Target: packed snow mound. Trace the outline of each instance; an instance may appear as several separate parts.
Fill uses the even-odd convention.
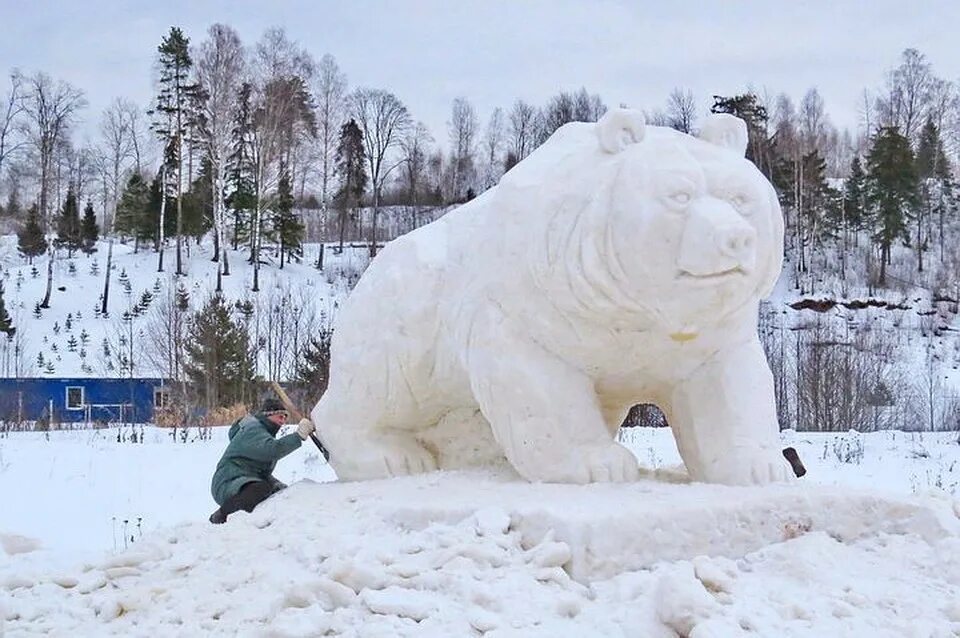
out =
[[[640,636],[644,637],[770,635],[953,636],[960,628],[960,518],[948,497],[899,497],[798,483],[761,488],[671,484],[647,479],[634,484],[573,486],[519,483],[503,472],[439,472],[386,481],[318,484],[304,480],[265,502],[253,514],[237,513],[222,527],[193,522],[146,536],[129,550],[70,572],[0,565],[0,591],[5,592],[4,613],[9,635],[57,635],[444,636]]]

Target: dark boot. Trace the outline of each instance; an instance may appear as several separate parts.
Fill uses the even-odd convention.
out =
[[[280,489],[266,481],[257,480],[246,483],[237,494],[226,500],[221,507],[210,516],[209,521],[214,524],[221,524],[225,522],[230,514],[240,510],[251,512],[259,503]]]

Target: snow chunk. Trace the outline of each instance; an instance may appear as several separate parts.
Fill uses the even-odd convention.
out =
[[[682,636],[692,636],[692,632],[697,625],[720,613],[720,606],[705,588],[702,582],[696,578],[693,568],[688,562],[672,568],[659,579],[655,595],[655,602],[658,618],[666,625]]]
[[[510,526],[511,518],[503,509],[496,507],[487,507],[479,510],[475,514],[475,528],[478,535],[483,536],[497,536],[505,534],[508,530]]]
[[[16,534],[0,533],[0,546],[7,555],[23,554],[35,551],[41,547],[40,542],[32,538]]]
[[[379,614],[397,616],[418,621],[424,620],[439,609],[439,600],[436,594],[392,586],[380,591],[365,590],[361,597],[365,605],[372,611]]]

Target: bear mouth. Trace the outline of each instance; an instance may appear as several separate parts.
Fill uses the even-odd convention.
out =
[[[685,270],[679,270],[677,278],[681,280],[695,282],[712,283],[736,279],[746,276],[746,271],[740,266],[736,266],[725,270],[707,274],[697,274],[691,273]]]

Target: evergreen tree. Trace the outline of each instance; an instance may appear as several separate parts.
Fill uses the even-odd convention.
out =
[[[933,179],[944,180],[949,178],[950,172],[949,162],[946,156],[943,143],[938,129],[932,120],[928,118],[920,134],[920,138],[918,142],[916,157],[916,168],[919,179],[924,180]]]
[[[341,181],[341,186],[335,198],[340,211],[339,230],[339,250],[342,254],[346,220],[353,207],[358,206],[367,184],[367,176],[365,168],[365,155],[363,141],[363,135],[356,121],[351,118],[341,129],[336,155],[336,169]]]
[[[844,213],[848,227],[856,231],[861,230],[868,222],[866,200],[866,177],[859,157],[855,156],[851,163],[849,175],[844,184]]]
[[[285,254],[291,259],[302,257],[303,251],[302,244],[305,228],[293,210],[294,202],[290,177],[286,166],[282,166],[276,197],[275,210],[275,228],[280,244],[280,268],[283,268]]]
[[[875,136],[867,158],[866,200],[875,219],[873,238],[879,245],[881,254],[879,284],[885,285],[886,265],[890,263],[891,246],[897,238],[907,238],[907,219],[918,203],[918,184],[914,157],[908,140],[894,127],[882,127]]]
[[[942,261],[945,256],[945,219],[956,212],[957,205],[953,193],[953,183],[951,177],[951,166],[946,154],[940,132],[932,120],[928,118],[920,133],[916,157],[916,167],[920,185],[920,196],[922,200],[922,216],[929,220],[934,216],[938,217],[940,252]]]
[[[4,333],[7,337],[9,339],[13,337],[17,329],[13,325],[11,317],[5,307],[5,304],[3,296],[4,290],[3,283],[0,281],[0,333]]]
[[[68,257],[72,256],[73,252],[82,246],[79,210],[76,197],[71,188],[67,194],[65,202],[56,222],[57,236],[54,244],[58,247],[65,247],[68,252]]]
[[[47,249],[48,245],[42,228],[40,222],[38,205],[34,204],[29,208],[26,223],[18,234],[18,250],[28,259],[28,263],[32,263],[32,259],[37,256],[42,255]]]
[[[184,194],[183,211],[183,233],[198,240],[204,236],[213,226],[212,180],[210,161],[205,157],[201,162],[200,170],[197,177],[190,186],[189,190]]]
[[[139,241],[151,236],[143,231],[150,226],[146,221],[149,217],[150,189],[139,172],[134,172],[129,178],[118,204],[114,224],[115,231],[123,235],[133,236],[135,240],[135,253],[139,248]]]
[[[173,169],[172,180],[176,197],[176,275],[182,275],[182,240],[184,232],[183,205],[183,146],[193,138],[192,131],[196,127],[200,102],[203,96],[199,85],[191,81],[191,70],[193,65],[189,49],[189,40],[178,27],[171,27],[170,31],[162,40],[158,47],[159,87],[155,108],[152,112],[155,118],[153,128],[164,146],[173,157]]]
[[[191,317],[187,338],[184,346],[186,357],[184,371],[190,391],[200,404],[209,409],[233,404],[241,400],[244,388],[254,381],[254,363],[250,353],[249,335],[240,323],[233,317],[222,296],[216,294],[197,312]]]
[[[85,254],[91,254],[96,251],[96,243],[99,238],[99,228],[92,203],[89,200],[84,210],[84,214],[81,223],[80,236],[81,234],[81,248]]]
[[[326,326],[321,329],[319,334],[310,340],[298,358],[295,369],[295,380],[306,392],[306,397],[312,401],[319,400],[327,388],[329,380],[330,354],[330,346],[333,331],[331,327]]]
[[[251,138],[253,130],[253,110],[251,104],[252,85],[244,82],[238,95],[238,103],[232,135],[233,141],[233,151],[228,159],[229,169],[227,205],[232,210],[234,223],[233,248],[237,250],[241,242],[246,242],[251,236],[250,230],[253,210],[256,205],[255,174]]]
[[[8,217],[15,220],[20,218],[22,213],[20,205],[18,193],[16,189],[12,189],[9,194],[7,202],[3,209],[3,214]]]

